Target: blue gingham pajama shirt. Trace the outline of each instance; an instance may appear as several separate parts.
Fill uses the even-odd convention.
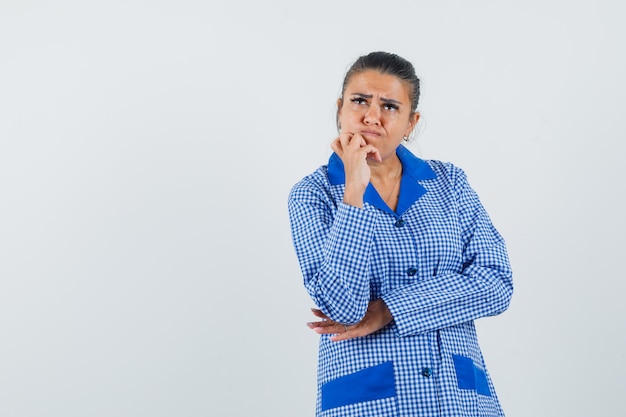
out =
[[[331,343],[328,335],[321,335],[319,352],[317,417],[355,416],[364,417],[411,416],[503,416],[479,347],[473,320],[501,313],[508,307],[513,290],[510,266],[503,239],[493,226],[477,195],[469,185],[463,171],[452,164],[419,159],[401,145],[396,152],[403,166],[399,202],[395,212],[386,205],[371,184],[366,189],[363,209],[343,203],[345,176],[341,159],[334,153],[328,163],[296,184],[289,195],[289,211],[294,244],[308,292],[321,311],[335,321],[346,324],[356,324],[364,315],[370,300],[383,299],[393,316],[393,322],[369,336]]]

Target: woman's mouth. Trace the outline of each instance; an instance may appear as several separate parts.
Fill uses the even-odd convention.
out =
[[[375,131],[367,130],[365,130],[360,132],[361,135],[365,135],[369,136],[380,137],[381,135],[381,134]]]

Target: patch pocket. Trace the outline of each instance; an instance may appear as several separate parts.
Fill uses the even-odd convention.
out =
[[[358,403],[383,399],[396,396],[395,381],[393,367],[393,363],[390,361],[355,372],[328,382],[321,386],[321,409],[324,411],[334,408]]]
[[[476,391],[479,394],[487,396],[491,396],[486,373],[484,370],[476,366],[473,361],[469,358],[458,355],[452,355],[456,372],[458,385],[459,389]]]

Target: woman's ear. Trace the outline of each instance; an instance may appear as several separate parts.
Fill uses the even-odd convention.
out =
[[[409,136],[417,124],[421,116],[419,112],[415,112],[410,116],[409,125],[405,134],[405,136]]]
[[[339,98],[337,101],[337,105],[336,122],[338,130],[341,131],[341,124],[340,122],[341,110],[343,102],[342,98]]]

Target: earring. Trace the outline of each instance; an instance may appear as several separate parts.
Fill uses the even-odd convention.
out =
[[[403,140],[406,142],[410,141],[409,140],[409,137],[407,136],[403,136]]]

